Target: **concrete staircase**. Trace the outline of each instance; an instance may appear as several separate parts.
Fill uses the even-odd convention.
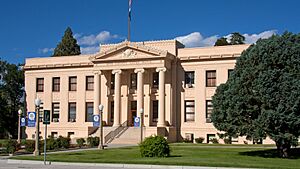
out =
[[[140,141],[140,128],[136,127],[127,127],[127,128],[114,138],[110,144],[138,144]]]

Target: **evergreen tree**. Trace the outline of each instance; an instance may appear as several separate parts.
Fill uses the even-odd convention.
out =
[[[73,37],[73,33],[70,27],[68,27],[65,32],[63,38],[62,36],[62,41],[58,44],[54,51],[53,57],[54,56],[64,56],[79,55],[81,54],[80,50],[80,46],[77,44],[77,40]]]
[[[227,82],[218,87],[212,101],[213,105],[212,121],[214,125],[218,130],[225,131],[228,136],[247,136],[247,138],[255,140],[269,136],[276,144],[277,148],[280,153],[281,157],[289,157],[289,152],[291,145],[296,144],[300,135],[300,34],[285,33],[281,36],[275,35],[268,39],[258,40],[257,43],[251,46],[238,58],[235,68]]]
[[[231,34],[230,43],[231,45],[235,45],[244,44],[245,38],[244,36],[237,32],[235,32]]]
[[[216,40],[218,41],[216,41],[214,46],[223,46],[230,45],[227,40],[227,38],[223,37],[220,38]]]

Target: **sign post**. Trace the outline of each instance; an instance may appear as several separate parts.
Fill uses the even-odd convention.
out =
[[[46,165],[46,146],[47,140],[46,142],[47,138],[47,125],[50,124],[50,110],[44,110],[43,123],[45,126],[45,130],[44,134],[45,132],[44,139],[44,165]]]

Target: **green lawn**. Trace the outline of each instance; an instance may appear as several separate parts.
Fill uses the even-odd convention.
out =
[[[203,145],[187,144],[172,144],[171,147],[172,150],[171,157],[165,158],[141,158],[138,147],[131,147],[114,149],[98,150],[93,150],[69,153],[61,153],[48,155],[48,160],[53,161],[78,162],[91,163],[119,163],[142,164],[172,165],[206,166],[225,167],[271,168],[294,169],[300,168],[300,149],[294,149],[293,156],[294,159],[283,159],[275,157],[276,151],[269,148],[253,146],[254,147],[237,146],[233,147],[225,146],[216,146],[204,147]],[[13,158],[15,159],[42,160],[43,156],[39,157],[27,156],[19,156]]]

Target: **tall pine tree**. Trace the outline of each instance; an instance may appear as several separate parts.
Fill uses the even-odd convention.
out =
[[[77,55],[81,54],[80,50],[80,46],[77,44],[77,40],[73,37],[73,33],[70,27],[68,27],[65,32],[63,37],[62,38],[61,42],[58,44],[54,51],[53,57],[54,56],[66,56]]]

